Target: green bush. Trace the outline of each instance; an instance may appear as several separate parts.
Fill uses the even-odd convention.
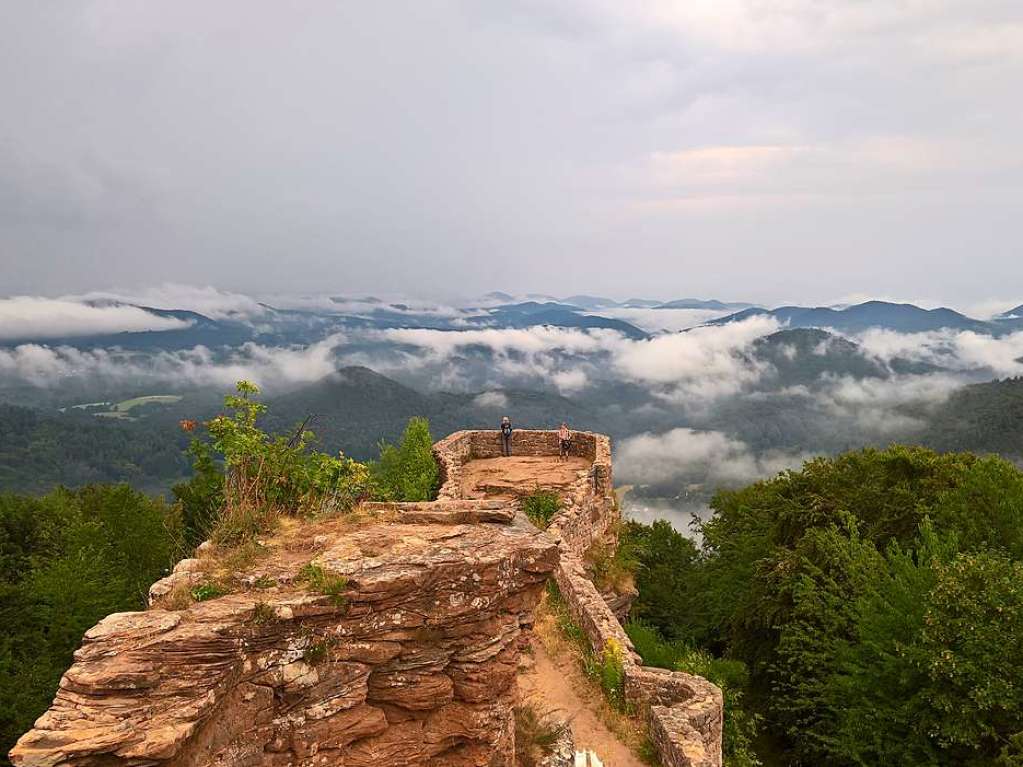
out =
[[[224,503],[224,476],[222,468],[215,460],[211,446],[205,442],[193,440],[188,451],[192,457],[193,475],[187,482],[179,483],[172,488],[172,492],[182,511],[182,524],[184,541],[187,548],[192,549],[210,537],[219,519]]]
[[[419,417],[410,418],[398,447],[384,442],[380,443],[380,459],[369,466],[375,496],[381,500],[400,501],[428,501],[434,499],[438,490],[440,473],[432,448],[433,442],[427,419]]]
[[[699,595],[697,561],[699,551],[693,542],[676,531],[667,521],[658,520],[649,525],[629,521],[624,523],[619,538],[619,545],[636,564],[634,570],[634,584],[639,594],[632,607],[632,614],[654,627],[664,636],[695,641],[696,637],[690,627],[696,625],[693,618],[705,610]]]
[[[608,639],[602,651],[596,661],[596,675],[606,698],[615,710],[624,711],[626,707],[624,681],[624,657],[625,649],[616,639]]]
[[[124,486],[96,485],[74,490],[58,489],[40,498],[0,494],[0,637],[0,755],[4,755],[52,701],[60,677],[68,667],[85,631],[109,613],[144,609],[149,585],[164,575],[180,553],[177,545],[182,537],[178,512],[158,499],[151,499]]]
[[[626,532],[640,543],[637,614],[666,637],[745,665],[749,675],[747,701],[766,719],[763,729],[792,763],[846,766],[873,764],[965,765],[1020,764],[1023,736],[1023,626],[1020,622],[1019,568],[1023,567],[1023,473],[1004,460],[967,454],[939,454],[921,448],[894,446],[884,450],[868,449],[808,462],[803,469],[714,496],[712,517],[699,526],[703,544],[698,548],[665,526],[630,525]],[[691,655],[674,666],[704,669],[711,679],[721,671]],[[640,653],[671,653],[675,650],[640,648]]]
[[[592,581],[601,591],[612,590],[620,594],[633,587],[635,576],[641,562],[641,551],[635,540],[621,533],[619,528],[616,545],[612,547],[600,540],[596,541],[585,553],[584,558],[585,565]]]
[[[255,399],[260,389],[246,380],[237,383],[237,394],[225,397],[225,406],[230,414],[217,416],[204,424],[210,441],[195,439],[190,448],[195,473],[189,482],[177,485],[173,491],[182,509],[185,542],[192,547],[208,537],[220,546],[235,546],[272,531],[279,515],[311,515],[326,511],[347,510],[368,494],[370,481],[367,467],[340,454],[335,457],[308,449],[313,433],[300,428],[290,437],[269,435],[258,426],[258,421],[266,413],[267,407]]]
[[[521,505],[524,512],[533,524],[542,529],[546,529],[562,507],[560,496],[555,492],[547,490],[537,490],[523,499]]]

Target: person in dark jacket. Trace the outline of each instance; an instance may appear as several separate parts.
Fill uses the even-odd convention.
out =
[[[502,418],[500,430],[501,432],[502,454],[505,456],[511,456],[512,427],[510,419],[507,415]]]

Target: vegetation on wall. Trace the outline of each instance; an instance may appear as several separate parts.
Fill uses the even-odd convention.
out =
[[[547,529],[554,517],[561,509],[562,503],[558,494],[549,490],[538,489],[523,499],[521,505],[523,511],[533,524],[542,529]]]

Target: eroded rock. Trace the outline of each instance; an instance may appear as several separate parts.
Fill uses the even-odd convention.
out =
[[[109,616],[87,633],[51,707],[10,753],[17,767],[65,765],[342,765],[346,767],[435,764],[478,766],[509,763],[518,650],[544,583],[558,564],[555,540],[493,508],[480,515],[460,509],[450,519],[475,521],[471,524],[377,522],[336,533],[310,526],[307,542],[293,540],[256,565],[261,573],[273,572],[277,587],[262,591],[250,587],[253,574],[235,573],[241,591],[176,612],[158,608]],[[310,559],[332,576],[348,580],[342,600],[310,592],[297,574]],[[175,575],[199,571],[190,560]]]

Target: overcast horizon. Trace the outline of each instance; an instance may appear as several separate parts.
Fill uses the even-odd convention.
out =
[[[47,1],[7,5],[0,28],[0,79],[6,118],[0,128],[0,260],[3,294],[56,296],[167,283],[211,285],[250,295],[333,291],[347,295],[391,293],[444,299],[492,291],[742,300],[766,305],[835,303],[848,296],[890,298],[958,308],[1018,304],[1023,186],[1023,112],[1017,90],[1023,78],[1023,5],[1009,0],[923,0],[903,4],[797,0],[775,5],[739,0],[632,5],[598,2],[355,4],[311,3],[300,8],[238,1],[128,4],[99,0],[68,4]]]

